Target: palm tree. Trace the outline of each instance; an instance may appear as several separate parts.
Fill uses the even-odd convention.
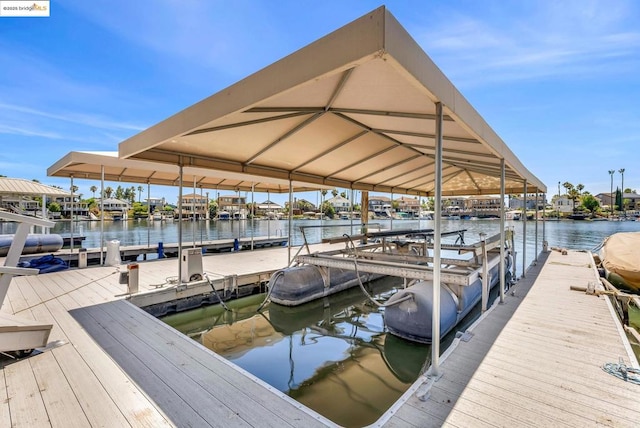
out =
[[[113,189],[109,186],[107,186],[104,190],[104,196],[108,199],[110,199],[113,193]]]
[[[331,192],[334,198],[338,195],[339,191],[338,193],[337,189],[333,189]]]
[[[138,202],[141,202],[141,196],[143,192],[143,188],[140,184],[137,188],[138,192]]]
[[[94,185],[93,184],[90,188],[91,193],[92,191],[93,197],[95,200],[95,192],[97,191],[97,187]]]

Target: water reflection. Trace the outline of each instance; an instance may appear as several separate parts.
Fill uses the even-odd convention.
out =
[[[384,325],[384,311],[367,300],[357,287],[341,293],[294,308],[270,304],[260,313],[255,312],[265,295],[258,295],[230,302],[231,312],[224,311],[219,305],[164,317],[163,321],[189,336],[298,401],[343,426],[364,426],[376,421],[409,387],[430,364],[431,346],[408,342],[386,333]],[[369,291],[382,301],[388,299],[400,284],[397,279],[385,278],[368,285]],[[479,307],[460,324],[459,329],[464,330],[479,315]],[[442,349],[446,349],[453,340],[455,331],[443,339]]]

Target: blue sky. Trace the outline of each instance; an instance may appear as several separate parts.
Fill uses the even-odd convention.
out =
[[[46,169],[71,150],[115,150],[121,141],[262,68],[383,4],[376,1],[279,1],[155,0],[94,2],[67,0],[51,2],[50,18],[0,18],[0,174],[41,181],[68,189],[70,180],[46,177]],[[571,1],[501,0],[431,1],[386,1],[386,6],[527,167],[548,186],[550,194],[556,194],[558,181],[584,185],[591,193],[609,192],[610,180],[608,170],[625,168],[624,185],[640,191],[640,164],[637,160],[640,135],[640,5],[636,0]],[[177,189],[152,186],[151,195],[176,200]],[[89,187],[100,182],[76,180],[82,194],[90,196]],[[621,175],[616,172],[613,186],[620,185]],[[271,197],[281,203],[286,196]],[[313,201],[314,195],[300,195]],[[256,195],[258,202],[267,195]]]

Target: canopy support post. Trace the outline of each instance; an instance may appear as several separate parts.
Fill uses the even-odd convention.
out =
[[[433,288],[432,333],[432,349],[431,366],[429,375],[437,379],[442,376],[440,369],[440,295],[441,269],[441,242],[442,220],[442,168],[443,146],[443,107],[441,101],[435,104],[436,110],[435,133],[435,174],[434,235],[433,264]]]
[[[101,165],[101,187],[100,210],[100,265],[104,265],[104,199],[105,195],[104,190],[104,165]]]
[[[182,156],[180,156],[179,169],[178,209],[178,285],[182,285],[182,257],[183,253],[182,244],[183,236],[182,223],[183,217],[182,213],[183,205],[183,161]]]
[[[505,258],[506,254],[505,247],[505,161],[502,157],[501,163],[500,204],[500,304],[504,304],[505,298],[505,281],[506,283]]]
[[[523,212],[523,258],[522,256],[523,264],[523,268],[521,277],[525,279],[527,267],[526,262],[526,249],[527,233],[526,229],[527,223],[527,181],[525,178],[524,182],[523,207],[524,205]]]

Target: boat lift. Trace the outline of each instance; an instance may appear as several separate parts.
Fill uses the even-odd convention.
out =
[[[27,356],[36,348],[46,346],[53,324],[43,324],[36,321],[28,320],[0,310],[0,353],[13,352],[19,357]],[[38,226],[49,228],[54,226],[53,222],[33,217],[6,212],[0,212],[0,219],[19,222],[16,232],[3,266],[0,266],[0,308],[6,297],[13,276],[28,275],[35,275],[39,273],[39,269],[17,267],[21,255],[31,226]]]
[[[434,280],[433,257],[429,257],[429,250],[433,248],[434,229],[422,229],[418,230],[402,230],[373,232],[359,235],[330,238],[322,241],[329,243],[345,242],[347,245],[343,249],[305,254],[297,254],[293,261],[299,265],[305,264],[312,265],[325,269],[333,269],[356,270],[363,273],[399,277],[408,280]],[[482,302],[482,311],[487,310],[490,278],[489,271],[500,262],[500,233],[487,238],[483,233],[479,242],[469,245],[464,243],[464,229],[448,232],[443,232],[440,236],[457,236],[456,244],[441,244],[441,249],[457,251],[460,255],[471,254],[470,258],[466,259],[441,257],[440,281],[456,294],[460,293],[460,287],[469,286],[481,277],[483,283]],[[356,246],[348,244],[364,237],[378,242]],[[513,248],[513,233],[511,233],[509,244],[511,252]],[[407,237],[407,242],[399,242],[398,237]]]

